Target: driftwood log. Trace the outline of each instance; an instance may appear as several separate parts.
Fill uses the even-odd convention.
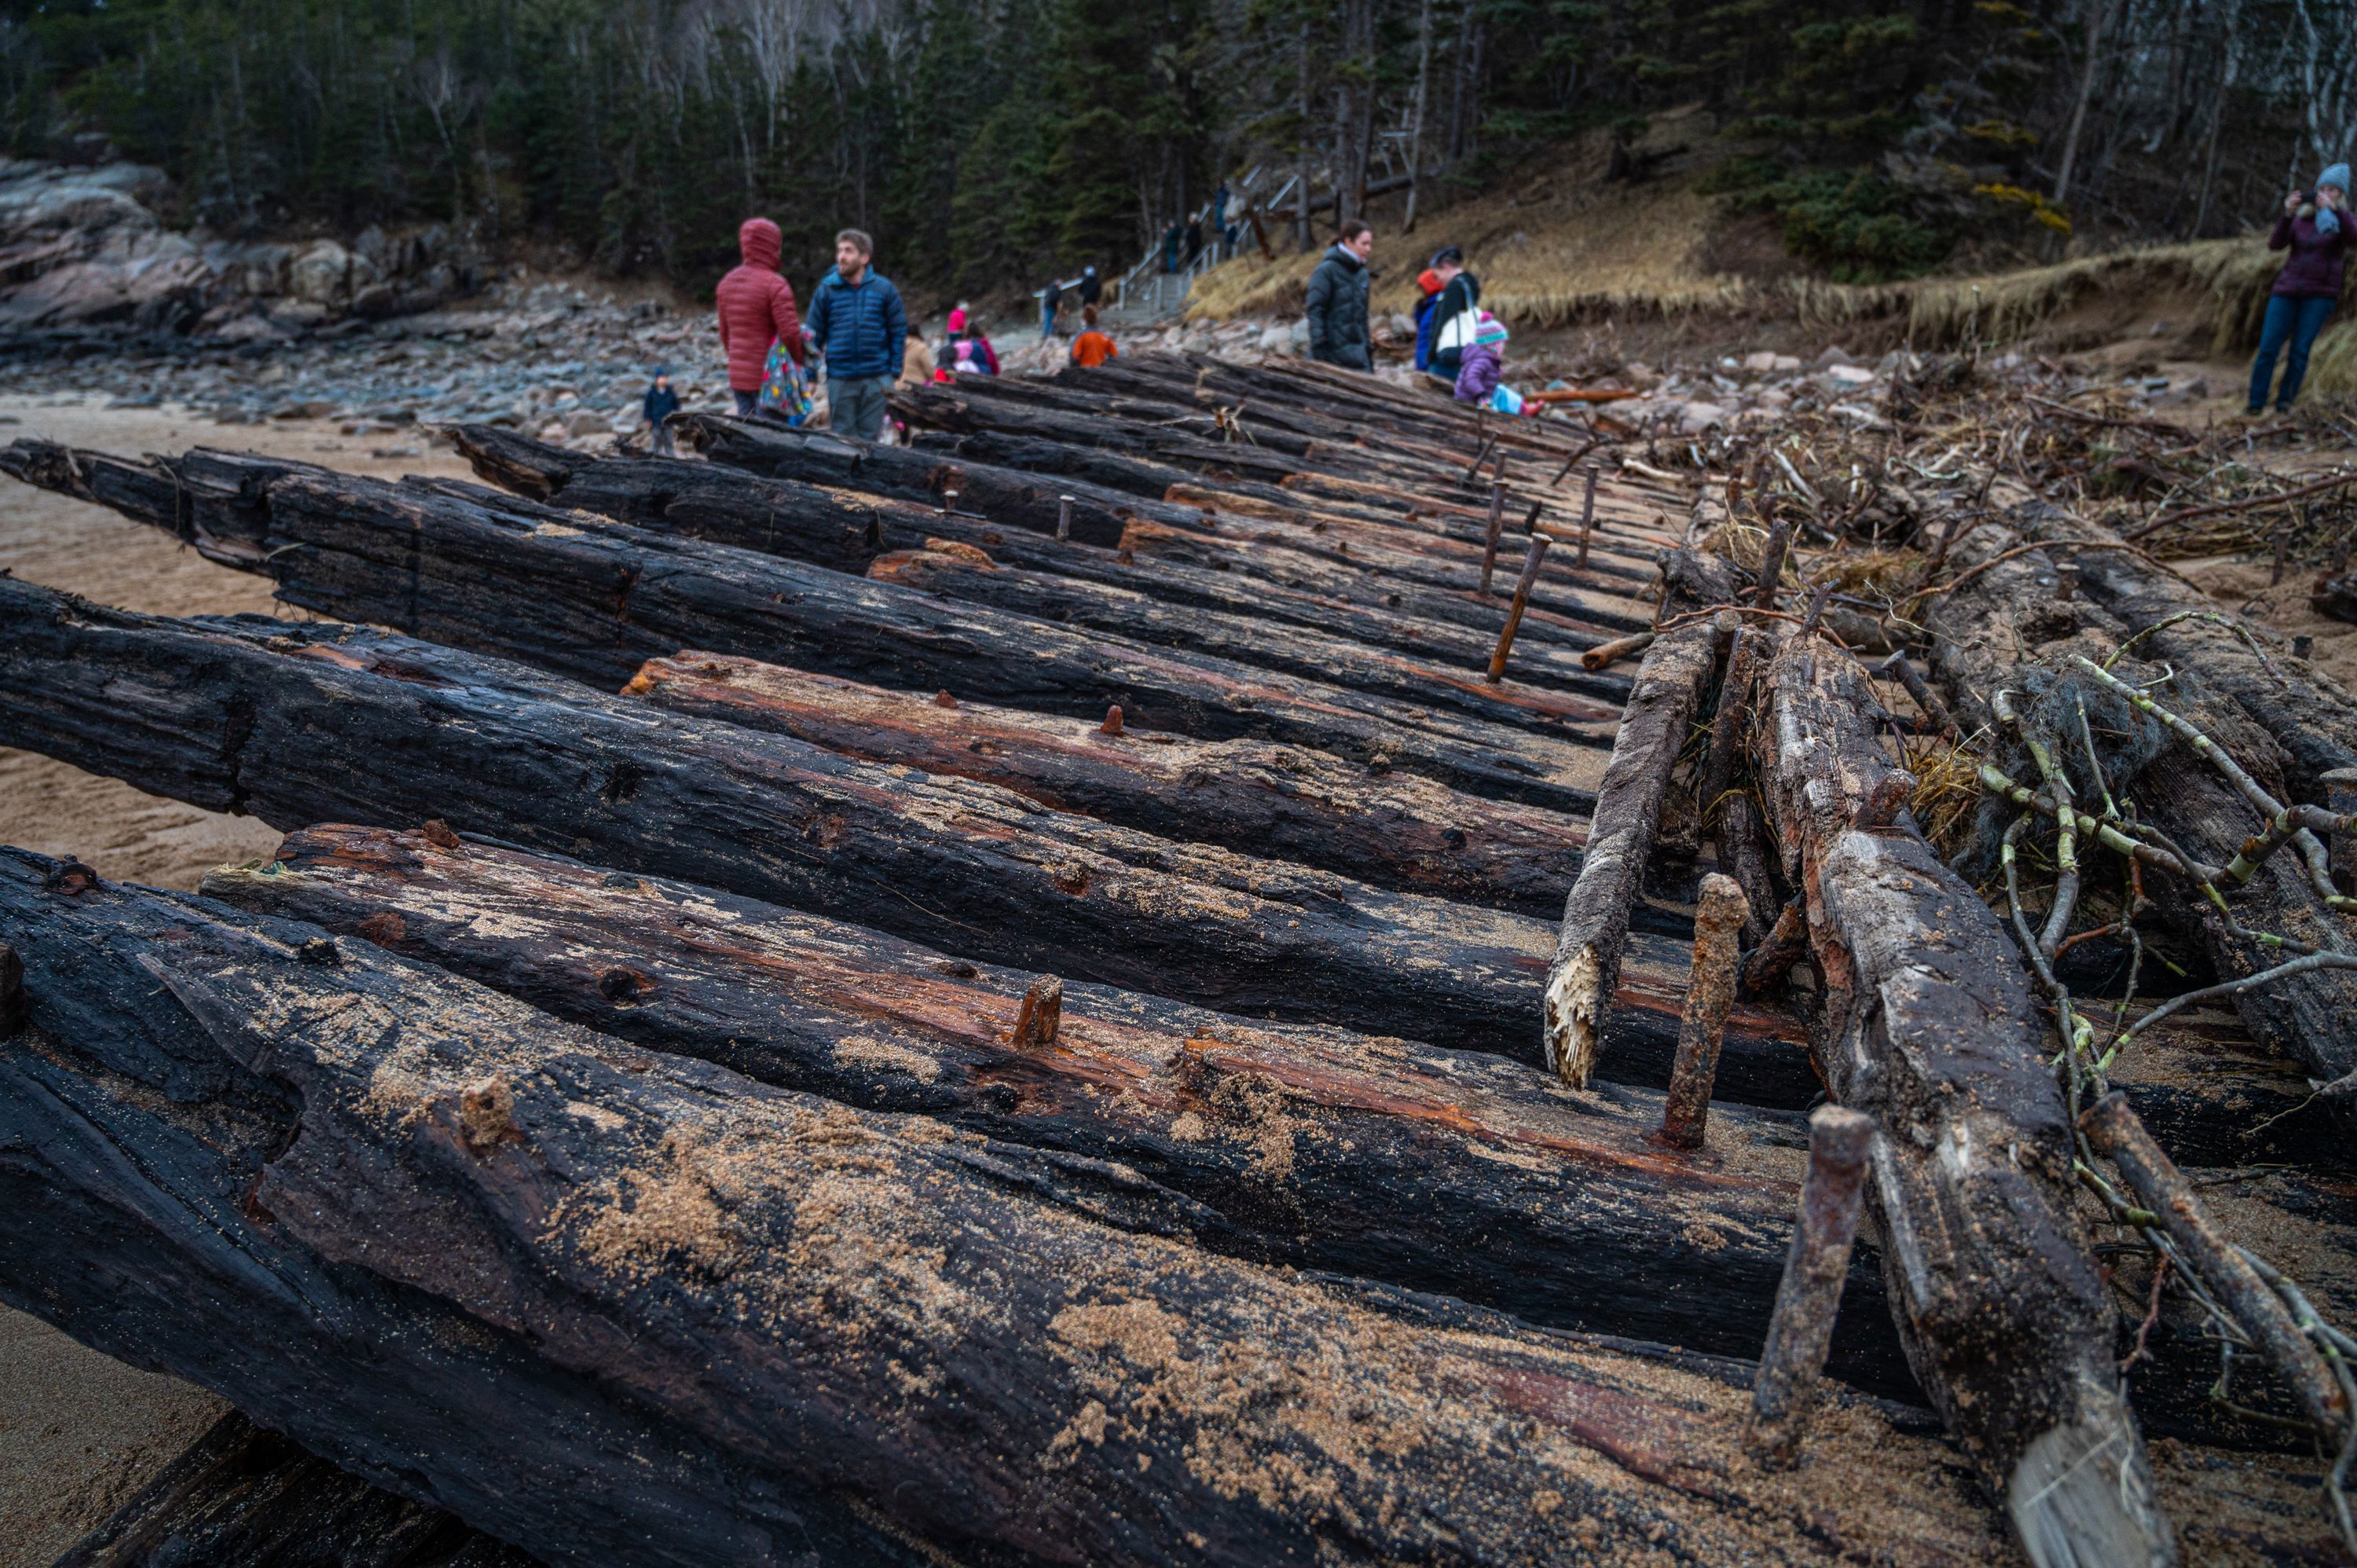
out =
[[[1872,1538],[1901,1561],[1978,1558],[1994,1549],[1987,1522],[1942,1450],[1853,1400],[1787,1477],[1757,1474],[1738,1455],[1744,1390],[1663,1361],[1369,1288],[1329,1290],[1096,1219],[1152,1208],[1134,1181],[916,1119],[860,1112],[599,1035],[352,941],[71,879],[44,890],[55,865],[12,856],[1,883],[5,936],[26,952],[34,1025],[0,1049],[0,1294],[108,1351],[203,1382],[319,1455],[550,1560],[624,1563],[1168,1562],[1177,1543],[1215,1560],[1538,1561],[1661,1550],[1707,1561],[1839,1555]]]
[[[408,827],[426,821],[833,915],[962,953],[1255,1014],[1274,1012],[1532,1058],[1531,1042],[1512,1022],[1534,1008],[1551,929],[1541,920],[1373,887],[1332,874],[1168,840],[1052,811],[993,786],[860,762],[780,736],[679,717],[490,659],[385,633],[259,620],[185,623],[107,611],[31,585],[0,579],[0,704],[12,741],[208,809],[248,813],[285,830],[325,820]],[[1757,1009],[1738,1013],[1722,1066],[1722,1097],[1787,1108],[1805,1104],[1813,1086],[1789,1016]],[[1630,980],[1629,1081],[1666,1082],[1683,966],[1674,940],[1651,936]]]
[[[283,600],[333,617],[394,627],[420,637],[519,660],[611,688],[629,679],[644,660],[694,646],[906,689],[935,690],[1094,718],[1117,703],[1135,724],[1211,738],[1250,736],[1305,746],[1435,779],[1475,793],[1580,811],[1601,759],[1602,721],[1545,736],[1400,700],[946,601],[773,556],[652,532],[484,490],[468,496],[213,454],[164,473],[107,469],[103,487],[55,447],[22,467],[27,477],[104,501],[136,484],[144,495],[125,514],[156,522],[156,495],[206,494],[199,546],[217,560],[274,576]]]
[[[1875,1118],[1869,1197],[1901,1337],[1922,1385],[2007,1508],[2034,1560],[2047,1563],[2169,1563],[2178,1560],[2115,1358],[2115,1315],[2076,1212],[2069,1117],[2048,1058],[2051,1045],[2024,965],[1992,910],[1913,832],[1860,824],[1896,771],[1880,746],[1881,711],[1862,666],[1816,636],[1790,639],[1770,667],[1755,743],[1757,770],[1789,879],[1804,891],[1812,951],[1825,991],[1816,1058],[1837,1102]]]
[[[2130,633],[2095,597],[2057,603],[2040,585],[2053,576],[2053,563],[2042,549],[1999,560],[2025,542],[2011,529],[1986,523],[1957,542],[1949,558],[1956,572],[1981,569],[1923,613],[1934,637],[1932,668],[1965,724],[1989,725],[1993,694],[2047,655],[2109,658]],[[2255,1039],[2328,1082],[2357,1069],[2357,971],[2330,969],[2287,977],[2235,996],[2234,1008]],[[2207,762],[2173,739],[2136,781],[2135,795],[2144,817],[2201,861],[2224,865],[2263,825],[2250,804]],[[2357,952],[2357,923],[2326,908],[2294,849],[2267,858],[2229,900],[2242,926],[2343,952]],[[2207,640],[2179,648],[2199,657],[2191,682],[2159,687],[2155,699],[2188,718],[2283,794],[2283,775],[2297,768],[2285,731],[2257,721],[2233,697],[2233,684],[2210,682]],[[2157,914],[2196,943],[2223,978],[2249,975],[2278,964],[2280,953],[2228,929],[2195,890],[2156,867],[2146,874]],[[2152,642],[2179,634],[2203,635],[2185,622],[2136,646],[2120,668],[2141,681],[2158,678],[2164,670],[2143,660]],[[2328,1099],[2343,1128],[2357,1127],[2357,1101]],[[2302,745],[2323,746],[2332,734],[2327,708]],[[2103,574],[2093,562],[2110,552],[2080,552],[2082,577]],[[2121,592],[2115,600],[2147,616],[2155,606]]]
[[[1066,983],[1050,1037],[1028,1042],[1017,1019],[1033,973],[980,967],[861,929],[674,882],[626,875],[468,840],[445,849],[415,833],[317,827],[291,836],[274,862],[210,875],[204,891],[231,904],[361,937],[645,1047],[702,1057],[760,1079],[872,1110],[921,1112],[981,1135],[1138,1172],[1197,1241],[1233,1254],[1453,1295],[1551,1327],[1599,1328],[1730,1356],[1752,1351],[1770,1311],[1795,1202],[1799,1140],[1791,1117],[1719,1106],[1710,1153],[1687,1158],[1648,1140],[1659,1097],[1616,1088],[1573,1098],[1504,1061],[1312,1026],[1258,1024],[1097,985]],[[1835,1372],[1875,1391],[1915,1399],[1871,1271],[1858,1269]]]
[[[746,660],[694,651],[648,662],[624,690],[673,712],[792,736],[842,754],[1001,785],[1049,807],[1137,828],[1167,838],[1219,844],[1240,853],[1320,866],[1383,886],[1542,916],[1553,913],[1577,872],[1586,820],[1515,803],[1487,800],[1410,776],[1378,774],[1315,751],[1250,741],[1197,742],[1111,720],[1094,724],[871,687]]]
[[[1714,618],[1701,618],[1663,634],[1646,650],[1601,783],[1580,875],[1569,892],[1548,971],[1543,1011],[1543,1053],[1548,1066],[1571,1087],[1584,1087],[1596,1069],[1599,1043],[1613,1008],[1631,918],[1656,839],[1672,774],[1711,682],[1727,636]],[[1713,559],[1681,551],[1664,556],[1664,611],[1697,616],[1699,607],[1729,602],[1734,587],[1732,574]]]
[[[2284,751],[2286,779],[2298,800],[2324,804],[2323,774],[2357,766],[2357,693],[2281,648],[2281,635],[2252,625],[2169,570],[2130,549],[2054,550],[2053,560],[2076,564],[2079,585],[2137,641],[2133,655],[2198,671],[2202,684],[2230,699]],[[2054,546],[2082,541],[2117,544],[2113,532],[2067,516],[2059,509],[2032,503],[2010,517],[2025,536]],[[2245,635],[2277,650],[2264,661],[2244,639]]]

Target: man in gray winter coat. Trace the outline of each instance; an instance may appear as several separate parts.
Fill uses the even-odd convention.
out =
[[[1307,309],[1309,354],[1315,360],[1362,371],[1372,371],[1369,307],[1371,278],[1367,263],[1374,244],[1372,231],[1366,223],[1354,220],[1342,226],[1333,245],[1313,273],[1308,286]]]

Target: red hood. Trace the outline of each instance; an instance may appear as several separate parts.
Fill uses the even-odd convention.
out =
[[[1417,282],[1420,291],[1428,295],[1440,293],[1444,286],[1436,271],[1427,269],[1419,275]]]
[[[776,223],[763,218],[754,218],[745,221],[739,228],[740,256],[746,265],[775,271],[781,253],[781,233]]]

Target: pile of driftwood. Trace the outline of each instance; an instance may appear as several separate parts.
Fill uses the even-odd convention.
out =
[[[196,1380],[390,1498],[227,1431],[84,1550],[123,1563],[178,1530],[224,1561],[283,1560],[308,1488],[319,1554],[498,1562],[468,1526],[550,1561],[1874,1559],[2161,1563],[2222,1551],[2330,1553],[2350,1404],[2339,1311],[2347,1144],[2306,1083],[2357,1066],[2330,1018],[2352,926],[2327,885],[2349,827],[2330,779],[2357,730],[2326,705],[2288,768],[2250,760],[2315,683],[2217,618],[2101,607],[2156,586],[2085,573],[2067,640],[2121,671],[2040,682],[2015,667],[2047,617],[2037,515],[1943,537],[1929,667],[1872,673],[1838,634],[1889,607],[1787,585],[1857,546],[1758,467],[1693,490],[1593,425],[1505,421],[1320,367],[1141,357],[1040,382],[966,380],[904,401],[914,445],[886,448],[720,417],[683,422],[705,461],[587,457],[482,426],[452,433],[485,483],[384,482],[217,450],[139,461],[19,440],[0,468],[160,528],[328,621],[138,617],[0,579],[0,736],[290,835],[271,862],[214,873],[199,897],[107,884],[81,864],[0,854],[0,1294],[117,1355]],[[2185,930],[2165,957],[2207,967],[2140,1022],[2094,1015],[2079,974],[2145,912],[2072,943],[2078,894],[2051,894],[2043,943],[1927,839],[1927,746],[1963,768],[1964,717],[2030,748],[1980,747],[2007,870],[2111,854]],[[2173,636],[2217,668],[2196,710],[2139,671]],[[2089,711],[2086,771],[2030,716],[2119,688]],[[2243,823],[2270,786],[2279,829]]]

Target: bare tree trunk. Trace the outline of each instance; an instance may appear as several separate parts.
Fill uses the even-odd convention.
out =
[[[2067,200],[2072,175],[2072,170],[2094,82],[2104,27],[2110,5],[2110,0],[2093,0],[2088,16],[2084,59],[2072,117],[2064,140],[2052,200],[2059,206]]]
[[[1409,147],[1409,183],[1403,232],[1413,232],[1416,220],[1423,158],[1423,140],[1427,113],[1434,32],[1433,0],[1422,0],[1419,21],[1417,73]]]
[[[1301,27],[1297,68],[1297,91],[1300,127],[1297,146],[1297,188],[1296,205],[1297,249],[1306,254],[1312,247],[1311,211],[1311,162],[1310,26],[1306,20]]]
[[[2243,0],[2227,0],[2221,16],[2221,35],[2223,52],[2221,73],[2212,96],[2203,163],[2203,174],[2190,238],[2200,238],[2206,224],[2218,162],[2219,134],[2228,99],[2238,78],[2242,47],[2237,29]]]
[[[1343,15],[1343,60],[1340,70],[1340,111],[1337,130],[1340,154],[1337,162],[1337,223],[1363,217],[1375,99],[1374,0],[1346,0]]]

